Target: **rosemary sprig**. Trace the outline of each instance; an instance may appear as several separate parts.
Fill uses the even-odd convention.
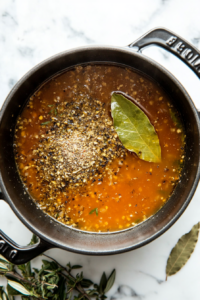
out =
[[[56,260],[45,254],[42,254],[49,260],[42,260],[43,263],[40,270],[31,267],[31,262],[18,266],[14,265],[6,260],[3,256],[0,255],[0,275],[5,276],[8,281],[6,289],[0,285],[0,300],[14,300],[14,296],[21,295],[21,300],[33,300],[37,299],[42,300],[46,299],[59,300],[89,300],[94,297],[97,300],[103,300],[107,298],[105,294],[110,290],[113,285],[115,278],[115,270],[113,270],[108,278],[104,272],[102,276],[99,284],[95,284],[90,280],[84,277],[82,272],[76,274],[75,276],[72,274],[73,270],[83,268],[79,265],[71,265],[69,262],[65,267],[59,264]],[[33,244],[37,242],[37,238],[34,234],[30,243]]]

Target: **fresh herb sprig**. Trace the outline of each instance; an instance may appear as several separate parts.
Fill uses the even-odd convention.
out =
[[[97,300],[103,300],[107,298],[105,294],[110,290],[114,283],[116,273],[114,269],[107,279],[105,272],[102,275],[99,284],[95,284],[89,279],[83,277],[83,272],[79,272],[75,276],[72,274],[73,270],[83,268],[79,265],[71,265],[69,262],[65,267],[61,265],[54,259],[45,254],[42,255],[49,260],[42,260],[43,264],[40,270],[31,267],[31,262],[17,266],[7,261],[4,257],[0,255],[0,275],[7,277],[7,285],[6,289],[2,286],[0,286],[0,300],[14,300],[14,296],[21,295],[21,300],[32,300],[37,299],[42,300],[46,299],[59,300],[89,300],[93,298]],[[33,244],[37,242],[37,238],[34,234],[30,244]]]

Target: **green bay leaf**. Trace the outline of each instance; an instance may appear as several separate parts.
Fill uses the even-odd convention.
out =
[[[198,240],[199,229],[200,227],[200,223],[196,223],[198,224],[194,225],[190,232],[184,235],[180,238],[175,246],[172,250],[170,254],[167,262],[166,271],[166,276],[170,276],[176,274],[186,263],[189,259],[194,250],[195,247]]]
[[[158,136],[154,128],[146,114],[136,105],[131,101],[121,94],[113,93],[111,99],[111,115],[112,113],[114,127],[117,133],[120,140],[126,149],[135,153],[136,153],[139,158],[149,162],[154,162],[156,163],[161,161],[161,149]]]

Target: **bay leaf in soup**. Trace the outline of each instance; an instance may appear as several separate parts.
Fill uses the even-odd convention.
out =
[[[176,274],[186,263],[189,259],[194,250],[195,247],[198,240],[199,231],[200,225],[200,223],[196,223],[198,224],[194,225],[190,232],[184,235],[180,238],[175,246],[172,250],[170,254],[167,262],[166,271],[166,277],[169,276]]]
[[[150,162],[154,162],[156,163],[161,161],[161,149],[158,136],[154,128],[146,114],[136,105],[132,102],[122,95],[117,93],[113,93],[111,97],[111,113],[113,120],[113,124],[116,131],[120,140],[126,149],[133,152],[137,154],[140,159]]]

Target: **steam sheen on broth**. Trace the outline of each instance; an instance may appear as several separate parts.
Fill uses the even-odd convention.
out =
[[[68,70],[46,82],[29,100],[18,118],[15,130],[14,149],[16,162],[21,179],[29,193],[43,211],[63,223],[81,230],[102,232],[122,230],[134,226],[148,218],[161,208],[170,196],[180,178],[181,170],[184,159],[184,131],[180,118],[171,101],[161,88],[154,82],[133,70],[114,65],[97,65],[79,66],[73,69]],[[151,163],[140,159],[135,155],[124,148],[120,141],[114,128],[110,112],[110,103],[111,93],[118,90],[126,93],[135,99],[151,116],[151,121],[158,135],[161,147],[162,159],[160,163]]]

